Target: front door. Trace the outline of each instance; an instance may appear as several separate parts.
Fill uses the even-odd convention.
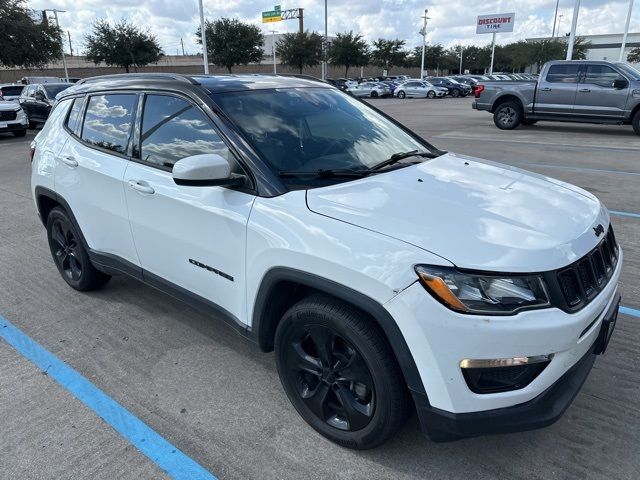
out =
[[[575,105],[575,113],[581,115],[602,117],[622,120],[624,117],[624,113],[630,88],[627,81],[627,87],[620,89],[613,86],[614,81],[619,80],[625,80],[627,79],[616,70],[610,66],[603,64],[590,64],[586,66],[582,81],[578,87]]]
[[[535,100],[534,111],[537,114],[568,115],[573,113],[579,75],[580,65],[563,63],[551,65],[548,70],[545,78],[540,80],[537,87]]]
[[[223,187],[203,187],[177,186],[170,173],[176,161],[195,154],[216,153],[229,160],[233,168],[238,169],[233,156],[204,113],[187,99],[175,96],[150,94],[146,95],[140,131],[139,143],[134,154],[139,160],[128,164],[124,182],[131,229],[141,265],[147,278],[154,281],[167,281],[216,304],[238,319],[245,319],[245,269],[246,227],[255,196]]]

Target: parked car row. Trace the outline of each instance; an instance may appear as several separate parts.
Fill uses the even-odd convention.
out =
[[[0,133],[13,133],[14,136],[18,137],[22,137],[26,135],[28,124],[28,120],[24,111],[16,101],[9,101],[0,97]]]

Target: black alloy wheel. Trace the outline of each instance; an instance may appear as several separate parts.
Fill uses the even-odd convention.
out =
[[[371,98],[377,98],[378,96],[378,95],[377,91],[373,90],[372,90],[370,94]]]
[[[109,281],[110,276],[97,270],[91,262],[81,240],[80,235],[64,209],[57,207],[52,209],[47,218],[47,233],[50,250],[55,264],[66,283],[76,290],[85,291],[92,290],[100,287]]]
[[[453,89],[451,93],[452,97],[456,98],[460,97],[460,91],[457,89]]]
[[[505,130],[510,130],[514,129],[520,125],[523,117],[522,109],[521,106],[514,102],[507,101],[499,105],[494,112],[494,124],[499,128]]]
[[[379,445],[398,429],[406,417],[408,408],[407,391],[402,374],[382,333],[356,310],[349,305],[318,293],[302,300],[289,309],[277,327],[275,343],[276,359],[279,375],[286,393],[299,414],[317,431],[338,444],[351,448],[366,449]]]

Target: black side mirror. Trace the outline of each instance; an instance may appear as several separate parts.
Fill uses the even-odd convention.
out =
[[[627,88],[629,84],[627,80],[622,78],[617,78],[619,79],[615,79],[613,83],[613,88],[618,89],[622,89]]]
[[[39,101],[45,101],[45,95],[41,92],[39,91],[35,93],[35,99]]]

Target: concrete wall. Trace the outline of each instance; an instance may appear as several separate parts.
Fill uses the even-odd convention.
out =
[[[137,72],[167,72],[189,74],[200,74],[203,70],[201,56],[165,56],[159,63],[138,68]],[[105,65],[95,65],[82,57],[67,57],[68,76],[84,78],[93,76],[120,73],[125,73],[124,69],[116,67],[109,67]],[[41,69],[0,69],[0,83],[18,82],[23,76],[49,76],[64,77],[64,70],[61,61]],[[272,59],[268,58],[263,63],[234,67],[233,73],[273,73]],[[416,78],[419,74],[419,68],[411,68],[393,67],[389,74],[394,75],[405,74]],[[344,68],[329,66],[329,78],[337,78],[344,77]],[[364,76],[375,76],[382,75],[382,69],[374,66],[364,67]],[[321,66],[303,69],[304,74],[321,77]],[[299,73],[297,69],[277,64],[277,73]],[[210,73],[227,73],[226,68],[209,65]],[[349,76],[360,76],[360,68],[350,68]]]

